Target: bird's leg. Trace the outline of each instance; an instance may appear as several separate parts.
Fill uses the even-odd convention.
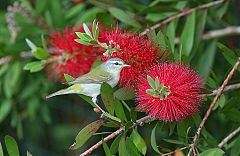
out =
[[[103,114],[107,113],[97,104],[97,97],[93,97],[92,100],[93,102],[97,109],[98,108],[102,113]]]

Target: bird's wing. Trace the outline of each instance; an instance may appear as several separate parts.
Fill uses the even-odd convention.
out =
[[[104,82],[106,82],[112,79],[112,76],[107,72],[103,70],[102,70],[95,69],[90,72],[86,74],[71,81],[70,81],[66,83],[70,85],[74,84],[78,84],[91,83],[100,84]]]

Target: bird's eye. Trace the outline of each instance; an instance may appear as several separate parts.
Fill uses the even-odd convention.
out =
[[[119,63],[117,62],[113,63],[116,65],[119,65]]]

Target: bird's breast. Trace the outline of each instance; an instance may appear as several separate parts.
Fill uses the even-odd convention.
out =
[[[101,84],[81,84],[83,89],[82,90],[82,94],[93,97],[99,95],[100,94],[100,90]]]
[[[107,82],[111,87],[115,87],[117,85],[120,78],[120,73],[119,72],[117,73],[113,73],[112,75],[112,79],[108,82]]]

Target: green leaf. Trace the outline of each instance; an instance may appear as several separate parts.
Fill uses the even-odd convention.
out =
[[[120,101],[116,101],[115,104],[116,105],[115,108],[115,113],[118,118],[121,119],[122,123],[123,121],[127,121],[127,120],[123,107],[121,102]]]
[[[167,36],[169,40],[170,46],[171,51],[174,52],[175,40],[175,27],[176,23],[175,25],[176,22],[172,21],[174,22],[172,22],[167,26],[166,31],[166,36]]]
[[[104,140],[103,143],[103,148],[106,156],[112,156],[111,152],[108,146]]]
[[[164,19],[176,14],[176,12],[159,12],[161,13],[158,12],[156,13],[148,13],[146,17],[146,19],[153,22],[157,22]]]
[[[224,113],[226,117],[227,118],[231,120],[236,122],[240,122],[240,118],[239,117],[240,115],[240,111],[235,109],[231,109],[227,111],[224,111]]]
[[[31,50],[33,52],[37,50],[37,46],[27,38],[25,40],[27,44]]]
[[[135,27],[140,27],[140,24],[136,21],[134,17],[131,16],[124,11],[120,9],[113,7],[109,7],[108,9],[111,14],[118,19],[124,23],[128,24]]]
[[[74,41],[81,44],[86,45],[91,45],[90,41],[86,41],[81,39],[75,39]]]
[[[193,45],[194,41],[195,24],[195,10],[192,14],[187,17],[186,23],[184,27],[183,31],[180,38],[180,42],[182,45],[182,47],[183,55],[188,56],[190,55]]]
[[[183,145],[185,143],[183,142],[178,140],[166,139],[162,139],[165,141],[169,143]]]
[[[47,51],[42,48],[37,48],[34,52],[33,50],[33,54],[35,58],[42,60],[46,60],[48,58],[48,54]]]
[[[226,100],[224,94],[222,94],[217,101],[213,109],[214,110],[216,110],[218,107],[223,108]]]
[[[14,138],[8,135],[7,134],[4,138],[6,146],[9,156],[19,156],[19,151],[18,146]]]
[[[65,18],[68,19],[72,18],[76,16],[78,16],[78,15],[82,10],[83,12],[83,8],[84,9],[86,5],[83,3],[79,4],[78,4],[69,9],[67,13],[66,14]]]
[[[67,82],[70,81],[74,80],[74,77],[70,76],[72,75],[64,74],[64,77]]]
[[[99,32],[98,23],[95,18],[92,25],[93,38],[96,40],[98,40]]]
[[[100,22],[104,27],[105,28],[110,29],[115,27],[116,25],[114,20],[112,16],[107,13],[98,13],[96,17],[99,22],[100,20]]]
[[[2,146],[0,141],[0,156],[5,156],[3,155],[3,151]]]
[[[205,27],[207,16],[207,9],[205,10],[203,10],[196,12],[196,26],[194,38],[194,42],[192,52],[195,53],[197,52],[199,46],[200,40],[201,42],[203,32]]]
[[[76,32],[76,35],[82,40],[86,42],[90,42],[92,40],[91,36],[88,35],[88,34],[80,32]]]
[[[5,119],[10,112],[11,110],[11,102],[9,100],[5,100],[1,102],[0,109],[0,123]]]
[[[118,118],[108,113],[104,113],[103,116],[107,117],[107,118],[119,123],[121,123],[121,120]]]
[[[134,128],[130,136],[130,137],[137,148],[144,156],[146,154],[147,148],[146,144],[144,140],[140,135]]]
[[[47,54],[48,57],[47,48],[47,42],[45,38],[44,34],[41,35],[41,40],[43,48]]]
[[[119,89],[115,91],[113,95],[114,95],[114,97],[120,100],[127,100],[134,99],[135,95],[135,92],[132,90],[125,88],[119,88]]]
[[[111,145],[110,148],[110,150],[112,154],[116,154],[118,152],[118,148],[120,141],[122,137],[122,136],[120,133],[114,140]]]
[[[94,8],[90,8],[86,10],[82,13],[80,17],[77,21],[76,25],[79,24],[86,23],[92,21],[96,18],[96,14],[100,13],[105,12],[105,10],[97,7],[92,7]]]
[[[199,154],[199,156],[223,156],[224,153],[226,153],[222,150],[218,148],[211,148],[213,149],[209,149]]]
[[[64,3],[61,3],[61,0],[55,0],[53,1],[48,1],[49,3],[49,8],[51,9],[49,9],[51,17],[52,17],[52,21],[54,28],[59,28],[63,27],[65,23],[65,19],[63,15],[63,9],[64,11],[62,4]]]
[[[36,9],[35,10],[37,15],[41,15],[39,14],[43,13],[44,9],[45,9],[47,4],[47,0],[36,0],[35,3],[35,7]]]
[[[83,25],[83,26],[85,33],[93,39],[92,34],[88,27],[84,22]]]
[[[126,143],[127,151],[129,155],[130,156],[141,156],[141,155],[136,147],[132,141],[131,138],[128,137],[126,140]]]
[[[216,14],[215,14],[218,18],[218,20],[222,20],[221,19],[225,13],[226,13],[229,6],[229,1],[225,1],[224,5],[221,5],[221,8],[218,8]]]
[[[170,137],[173,133],[175,129],[176,125],[176,123],[172,122],[174,123],[170,123],[168,124],[169,126],[169,135]]]
[[[232,147],[231,152],[231,156],[239,156],[240,154],[240,149],[239,151],[240,143],[240,136],[239,136],[234,140],[236,140]]]
[[[167,44],[167,40],[166,42],[167,38],[166,37],[161,30],[157,33],[157,37],[156,35],[157,39],[156,42],[162,47],[160,48],[164,50],[168,49]]]
[[[158,89],[160,86],[159,79],[160,78],[156,77],[155,82],[155,87]]]
[[[237,57],[233,51],[224,45],[220,43],[217,43],[217,46],[221,51],[226,60],[232,65],[234,65],[236,63],[237,59]]]
[[[205,78],[207,78],[209,74],[210,70],[214,63],[216,51],[216,42],[214,41],[213,40],[207,48],[205,52],[201,55],[199,60],[198,63],[197,67],[199,74]]]
[[[27,152],[27,156],[32,156],[32,155],[28,150]]]
[[[10,68],[9,68],[7,73],[6,71],[6,77],[5,75],[4,79],[3,87],[6,97],[9,98],[15,93],[16,93],[18,84],[19,84],[19,80],[21,79],[21,66],[20,62],[16,61],[14,62],[12,62]]]
[[[113,88],[107,83],[103,83],[101,86],[100,91],[102,100],[106,108],[110,113],[111,114],[115,113],[114,112],[115,106],[115,100],[113,96]]]
[[[94,107],[96,107],[92,100],[92,98],[88,96],[81,94],[77,95],[82,98],[84,100],[89,104]]]
[[[87,140],[89,140],[90,137],[103,125],[104,121],[105,120],[100,119],[100,120],[95,121],[91,123],[85,127],[80,131],[76,137],[75,141],[76,139],[76,142],[72,145],[70,147],[70,149],[73,150],[80,148]]]
[[[119,156],[127,156],[128,155],[126,147],[125,137],[123,136],[120,141],[119,146]]]
[[[153,89],[157,89],[155,85],[155,81],[152,79],[154,78],[152,78],[148,75],[147,74],[147,79],[149,84]]]
[[[31,62],[27,64],[24,66],[24,70],[30,70],[30,72],[36,72],[42,70],[44,68],[44,64],[40,61],[33,61],[35,62]]]
[[[157,146],[156,139],[156,134],[155,136],[156,130],[158,124],[158,122],[152,130],[151,135],[151,145],[155,152],[159,153],[157,154],[162,154],[159,150]]]
[[[158,98],[159,96],[159,95],[155,90],[151,89],[147,89],[146,92],[148,94],[154,97]]]

